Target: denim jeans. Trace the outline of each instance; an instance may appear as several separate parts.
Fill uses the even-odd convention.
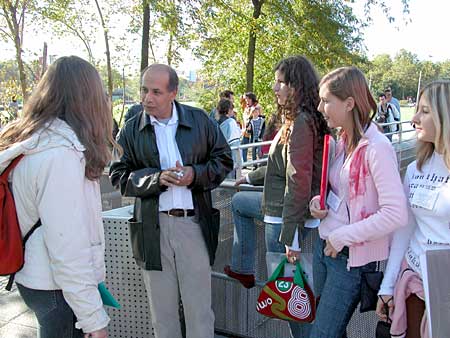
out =
[[[233,197],[232,202],[233,219],[235,224],[234,231],[234,237],[231,263],[231,267],[234,272],[245,274],[255,274],[256,232],[255,220],[263,221],[264,217],[261,213],[262,192],[248,191],[237,192]],[[265,240],[267,252],[285,252],[285,247],[278,240],[281,229],[281,224],[275,224],[265,223]]]
[[[61,290],[37,290],[28,288],[20,284],[16,283],[20,294],[26,304],[35,314],[38,324],[38,338],[83,338],[84,336],[83,332],[75,327],[76,318],[72,310],[67,303],[64,298]]]
[[[347,266],[348,256],[341,251],[335,259],[324,255],[323,251],[325,242],[319,238],[314,248],[313,270],[315,295],[320,298],[316,314],[316,318],[312,326],[311,331],[310,338],[339,338],[346,337],[346,328],[360,300],[361,274],[367,271],[374,271],[377,263],[373,262],[361,267],[351,267],[348,271]]]
[[[247,160],[247,158],[248,148],[244,148],[246,149],[242,149],[242,162],[246,162]],[[243,137],[241,143],[241,145],[244,145],[250,143],[250,139],[247,137]]]
[[[235,193],[232,200],[232,208],[234,223],[234,238],[232,251],[231,268],[234,272],[246,274],[254,274],[255,270],[256,232],[255,219],[263,222],[264,216],[261,214],[262,192],[246,191]],[[265,223],[265,238],[266,250],[269,252],[285,252],[285,246],[278,241],[282,224],[277,224]],[[305,324],[289,321],[292,338],[307,338],[310,327],[310,324]]]

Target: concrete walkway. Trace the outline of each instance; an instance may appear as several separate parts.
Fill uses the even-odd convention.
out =
[[[33,338],[37,337],[36,323],[33,315],[23,302],[19,294],[15,285],[14,286],[11,292],[6,291],[5,287],[9,278],[4,277],[0,277],[0,338]],[[213,338],[225,338],[224,336],[218,335]],[[143,337],[122,337],[125,338],[145,338]]]
[[[15,286],[15,284],[11,292],[4,290],[8,280],[6,277],[0,277],[0,337],[5,338],[33,338],[37,336],[36,323],[33,315],[23,302]]]

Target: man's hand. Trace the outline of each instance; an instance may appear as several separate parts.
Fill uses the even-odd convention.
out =
[[[190,166],[181,166],[180,162],[176,160],[176,166],[168,169],[162,172],[160,176],[160,184],[165,185],[169,187],[176,186],[189,186],[193,182],[195,174],[193,168]]]
[[[180,181],[179,175],[176,174],[176,172],[169,170],[165,170],[160,173],[159,181],[160,185],[165,185],[163,186],[171,187],[175,185],[178,185]]]
[[[95,331],[90,333],[86,333],[84,334],[84,338],[107,338],[108,336],[108,334],[106,328],[103,328],[103,329]]]
[[[301,251],[292,250],[291,248],[286,245],[286,256],[289,262],[293,264],[294,264],[301,259],[300,258]]]
[[[338,252],[332,245],[329,241],[330,240],[326,240],[326,245],[324,249],[324,252],[325,256],[329,256],[336,259]]]

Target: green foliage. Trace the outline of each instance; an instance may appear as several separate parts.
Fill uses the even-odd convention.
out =
[[[356,33],[360,24],[346,4],[340,1],[312,1],[300,0],[284,1],[268,0],[263,4],[261,16],[257,19],[252,18],[253,6],[252,1],[228,0],[203,0],[195,16],[199,28],[200,44],[195,53],[203,61],[204,67],[201,75],[212,89],[204,92],[201,102],[207,107],[206,103],[213,99],[217,100],[218,92],[224,89],[232,89],[238,97],[247,89],[246,76],[246,65],[248,61],[248,42],[251,31],[256,35],[256,45],[253,88],[263,106],[266,114],[274,110],[275,106],[271,87],[273,82],[273,67],[281,58],[295,54],[305,54],[322,73],[341,65],[355,63],[361,60],[360,55],[361,41]]]
[[[377,55],[368,65],[366,72],[367,76],[371,83],[371,90],[375,97],[387,87],[391,87],[395,96],[402,100],[408,97],[416,97],[420,71],[422,74],[421,86],[438,78],[450,78],[450,60],[442,62],[434,63],[430,61],[420,61],[416,55],[403,49],[392,59],[386,54]]]

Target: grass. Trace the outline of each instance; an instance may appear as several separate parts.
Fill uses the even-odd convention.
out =
[[[402,106],[401,109],[401,120],[404,121],[411,121],[412,118],[415,112],[415,107]]]

